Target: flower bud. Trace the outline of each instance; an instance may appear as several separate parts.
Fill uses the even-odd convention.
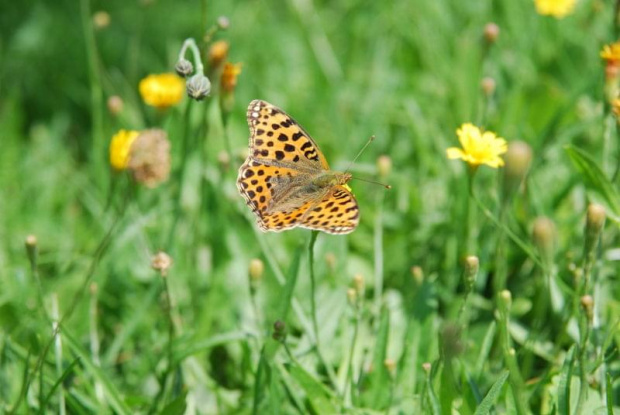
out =
[[[151,263],[151,267],[155,270],[159,272],[162,277],[166,277],[169,270],[173,263],[172,259],[169,255],[162,251],[160,251],[152,258]]]
[[[507,152],[504,156],[505,166],[503,173],[503,188],[502,188],[504,200],[507,201],[522,183],[530,167],[532,159],[532,151],[530,146],[526,143],[522,141],[511,141],[508,146]]]
[[[377,169],[378,173],[381,178],[385,178],[389,176],[391,172],[392,168],[392,161],[390,157],[386,155],[381,155],[377,160]]]
[[[93,25],[95,29],[100,30],[105,28],[109,25],[111,20],[110,17],[109,13],[108,13],[104,11],[98,11],[94,13],[93,18]]]
[[[220,165],[221,170],[225,171],[229,169],[230,163],[230,158],[229,154],[225,151],[222,151],[218,153],[218,158],[217,156],[219,167]]]
[[[499,297],[506,311],[510,310],[510,308],[512,304],[512,299],[511,292],[507,290],[502,290],[499,295]]]
[[[424,370],[428,375],[431,372],[432,366],[430,362],[426,362],[422,364],[423,371]]]
[[[331,273],[335,270],[336,262],[337,264],[337,259],[334,253],[332,252],[327,252],[325,255],[325,260],[327,267]]]
[[[533,241],[539,251],[544,262],[548,265],[552,263],[555,255],[555,239],[556,235],[555,226],[552,220],[546,217],[537,217],[534,222],[532,235]]]
[[[202,74],[197,74],[188,79],[186,85],[186,89],[188,96],[198,101],[204,99],[210,92],[211,88],[211,84],[208,78]]]
[[[108,110],[111,115],[116,116],[120,114],[122,112],[124,105],[122,98],[116,95],[113,95],[108,98],[107,102],[107,106]]]
[[[416,265],[411,267],[411,273],[414,280],[417,285],[420,286],[422,285],[424,280],[424,276],[422,268]]]
[[[465,258],[464,271],[464,279],[466,292],[469,293],[473,288],[479,269],[479,257],[471,255]]]
[[[587,317],[589,322],[591,323],[593,319],[593,308],[594,304],[593,297],[590,295],[585,295],[580,298],[580,303]]]
[[[208,60],[209,68],[213,69],[218,68],[224,63],[228,56],[229,47],[229,43],[223,40],[221,40],[213,43],[209,49],[208,56]]]
[[[182,58],[176,63],[175,68],[175,70],[178,75],[185,78],[193,73],[193,66],[192,64],[189,60]]]
[[[36,269],[37,263],[38,251],[37,244],[37,239],[35,235],[28,235],[25,240],[25,245],[27,256],[31,266],[31,269]]]
[[[592,203],[588,206],[585,233],[585,254],[588,256],[593,255],[598,243],[599,238],[606,219],[605,209],[601,205]]]
[[[218,28],[221,30],[226,30],[229,28],[230,24],[228,17],[224,16],[220,16],[219,18],[218,16],[217,22]]]
[[[348,302],[351,306],[356,306],[357,304],[357,291],[353,288],[349,288],[346,293]]]
[[[255,291],[258,285],[262,279],[264,271],[264,263],[259,259],[255,258],[250,261],[248,274],[250,279],[250,287],[252,291]]]
[[[272,336],[273,339],[280,342],[284,342],[286,338],[286,325],[283,321],[279,320],[278,320],[274,323],[273,328],[274,330]]]
[[[395,373],[396,367],[396,363],[393,359],[389,358],[386,358],[384,361],[384,366],[391,376],[393,377]]]
[[[98,285],[96,282],[92,282],[89,287],[89,290],[90,294],[94,296],[97,295],[98,291]]]
[[[495,91],[496,87],[496,83],[494,79],[490,77],[486,77],[481,80],[481,88],[485,96],[489,97],[493,95]]]
[[[494,23],[490,22],[491,23],[487,23],[484,27],[484,32],[483,30],[485,40],[490,44],[494,43],[497,39],[499,35],[500,31],[500,29],[498,25]]]
[[[236,89],[238,75],[241,74],[241,64],[239,63],[235,64],[228,62],[224,66],[224,68],[221,77],[221,88],[223,92],[227,93],[231,93]]]
[[[364,297],[365,289],[365,282],[363,276],[360,274],[356,274],[353,278],[353,282],[354,288],[358,297],[362,298]]]

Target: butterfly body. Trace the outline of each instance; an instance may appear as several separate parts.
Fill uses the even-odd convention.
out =
[[[337,234],[349,233],[359,224],[359,209],[355,198],[346,184],[351,178],[351,174],[332,171],[317,145],[299,124],[277,107],[260,100],[253,100],[248,107],[247,118],[251,133],[249,147],[250,153],[244,164],[240,167],[237,182],[238,189],[256,216],[258,225],[262,230],[279,231],[292,228],[297,226]]]

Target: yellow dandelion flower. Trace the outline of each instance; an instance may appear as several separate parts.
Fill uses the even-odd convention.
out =
[[[482,132],[478,127],[468,123],[462,125],[456,132],[463,149],[452,147],[447,149],[447,157],[450,159],[462,159],[472,166],[477,166],[485,164],[491,167],[496,168],[503,166],[504,162],[500,155],[506,153],[507,149],[507,144],[506,140],[489,131]]]
[[[129,160],[129,155],[131,146],[140,133],[136,131],[119,130],[112,138],[110,146],[110,163],[113,168],[117,170],[122,170],[127,168]]]
[[[139,88],[140,95],[146,104],[161,109],[165,109],[180,102],[183,97],[185,89],[185,81],[180,77],[173,73],[163,73],[165,74],[150,75],[140,81]]]
[[[535,0],[535,5],[536,9],[539,14],[544,15],[552,16],[558,18],[562,18],[566,16],[571,13],[574,9],[576,4],[576,0]]]
[[[600,53],[600,57],[605,60],[607,64],[618,65],[620,62],[620,42],[616,42],[609,45],[604,46]]]
[[[221,87],[224,92],[233,92],[237,84],[237,76],[241,73],[241,69],[242,65],[239,63],[235,64],[227,62],[224,67],[221,77]]]

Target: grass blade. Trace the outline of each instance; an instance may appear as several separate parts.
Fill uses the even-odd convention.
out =
[[[502,388],[509,376],[509,371],[504,371],[497,381],[493,385],[489,391],[475,411],[474,415],[485,415],[489,414],[492,408],[495,404],[501,392]]]
[[[588,154],[582,150],[571,145],[566,145],[565,150],[573,163],[583,178],[587,187],[592,191],[600,203],[604,205],[608,214],[616,221],[620,221],[620,196],[617,191],[593,158]]]
[[[572,346],[566,356],[561,373],[558,388],[558,413],[561,415],[570,415],[570,389],[575,356],[575,346]]]

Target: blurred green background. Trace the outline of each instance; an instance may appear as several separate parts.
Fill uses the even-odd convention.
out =
[[[618,162],[616,123],[605,101],[605,76],[600,47],[615,40],[614,3],[584,0],[564,19],[538,15],[531,1],[311,1],[96,1],[2,2],[0,21],[0,409],[11,412],[124,413],[444,413],[473,413],[506,368],[512,376],[492,397],[498,413],[525,413],[513,397],[520,390],[527,413],[610,412],[620,404],[618,349],[620,316],[616,222],[608,221],[595,257],[593,285],[597,317],[582,355],[576,356],[573,345],[583,346],[583,315],[573,280],[583,265],[585,211],[590,200],[599,201],[612,217],[618,184],[610,180]],[[287,111],[313,136],[334,169],[344,169],[371,135],[378,137],[351,169],[355,176],[391,183],[392,190],[356,181],[351,183],[361,208],[361,226],[349,236],[319,235],[315,249],[316,293],[311,291],[307,253],[309,230],[261,235],[235,187],[236,171],[247,154],[246,106],[258,97]],[[228,61],[243,64],[227,125],[223,124],[217,75],[211,96],[201,103],[185,101],[162,113],[142,104],[137,85],[146,75],[173,71],[183,40],[195,37],[205,57],[210,44],[202,40],[224,15],[231,25],[211,38],[229,42]],[[445,148],[458,145],[455,129],[469,121],[512,141],[521,140],[531,146],[533,157],[528,177],[503,211],[500,205],[502,170],[480,167],[473,182],[477,195],[495,219],[502,210],[501,227],[468,200],[467,166],[446,158]],[[172,148],[172,176],[155,190],[135,186],[108,167],[108,141],[120,128],[138,130],[157,127],[167,130]],[[553,252],[543,265],[530,236],[536,217],[553,219]],[[505,272],[512,297],[508,334],[503,335],[492,278]],[[464,253],[478,255],[481,268],[470,295],[462,279]],[[151,257],[162,249],[175,260],[165,284],[150,267]],[[569,143],[590,155],[588,169],[576,169],[565,149]],[[467,205],[474,213],[475,252],[465,252]],[[278,318],[287,322],[286,348],[274,346],[272,325]],[[355,275],[364,277],[366,289],[354,306],[346,297]],[[265,274],[251,288],[247,270],[252,257],[264,262]],[[37,236],[38,260],[33,272],[23,244],[30,234]],[[322,353],[317,353],[309,320],[314,293]],[[125,102],[121,114],[110,114],[105,101],[116,94]],[[516,351],[519,373],[507,365],[505,336]],[[391,158],[392,171],[380,177],[376,163],[381,154]],[[493,21],[501,31],[493,43],[484,38],[484,27]],[[93,25],[93,14],[103,11],[110,17],[107,26]],[[54,315],[64,315],[59,336],[52,342]],[[480,86],[483,78],[492,78],[496,87],[487,95]],[[298,276],[292,298],[281,283]],[[580,385],[580,368],[587,372],[588,387]],[[429,374],[421,366],[425,361],[433,364]],[[227,139],[233,156],[226,161]],[[549,303],[554,296],[565,308]]]

